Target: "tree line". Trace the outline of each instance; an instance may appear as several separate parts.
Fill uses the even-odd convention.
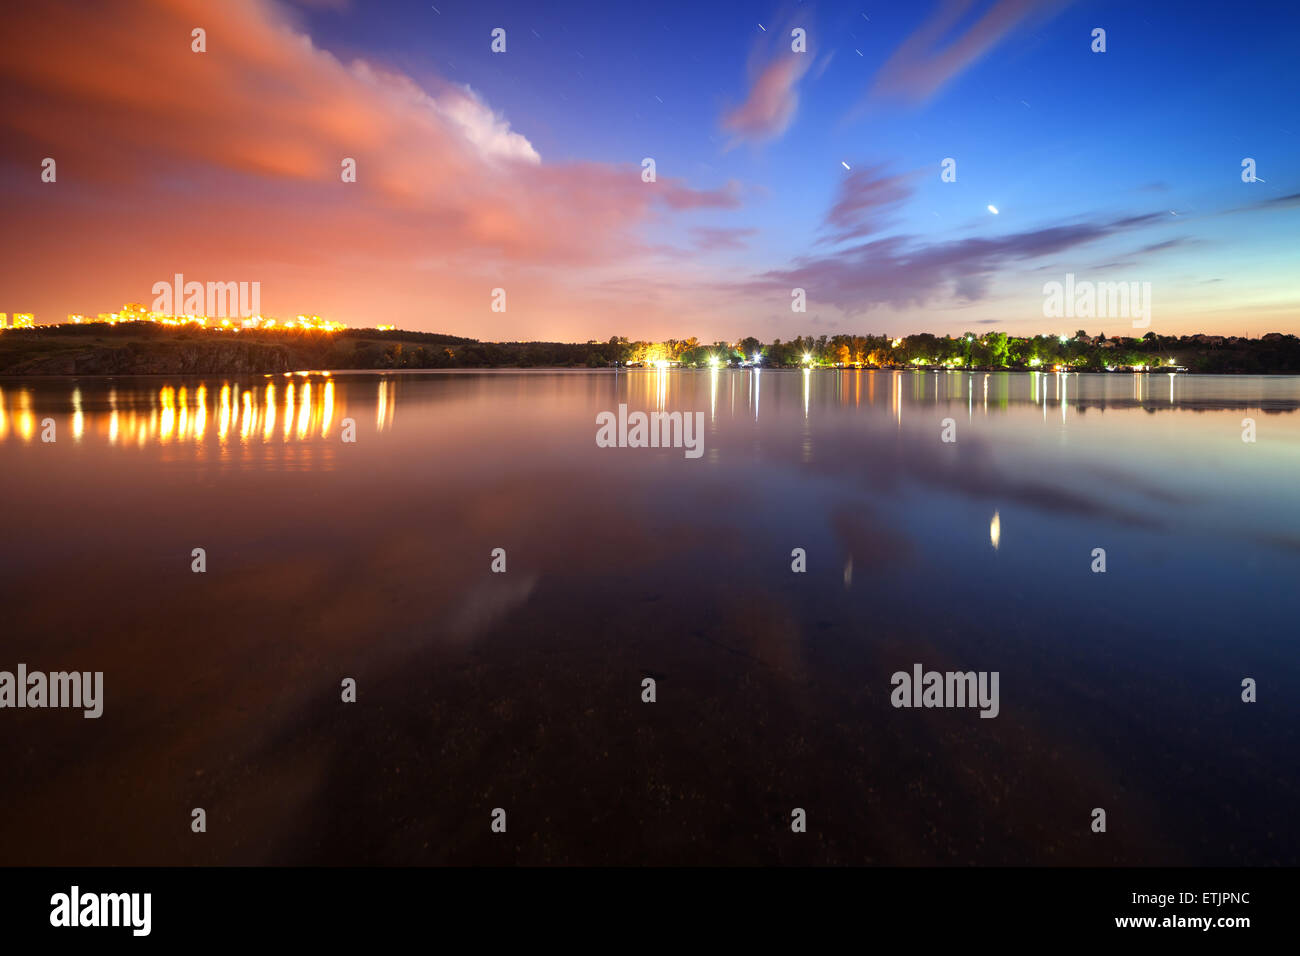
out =
[[[939,367],[985,369],[1065,368],[1084,370],[1173,367],[1206,372],[1300,373],[1300,338],[1276,332],[1257,339],[1209,335],[1162,336],[1150,330],[1140,337],[1089,336],[1083,329],[1072,335],[1013,336],[1003,332],[968,332],[958,336],[921,333],[895,338],[883,335],[821,335],[766,342],[751,336],[732,342],[704,343],[694,337],[653,342],[618,337],[582,343],[544,342],[487,342],[464,337],[413,331],[350,329],[333,332],[276,329],[233,332],[139,323],[108,325],[93,323],[7,331],[0,335],[0,351],[31,352],[111,344],[146,350],[152,342],[214,341],[263,342],[286,350],[290,367],[297,369],[432,369],[514,367],[560,367],[605,368],[663,361],[689,367],[731,366],[755,362],[768,367],[838,366],[845,367]]]

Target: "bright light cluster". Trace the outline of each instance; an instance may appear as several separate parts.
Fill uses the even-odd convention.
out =
[[[66,324],[84,324],[92,321],[111,325],[140,322],[170,326],[191,326],[236,331],[243,329],[279,329],[335,332],[347,328],[344,323],[324,319],[317,315],[298,315],[295,319],[283,320],[259,315],[243,318],[174,315],[150,311],[139,303],[128,303],[117,313],[100,313],[93,319],[82,313],[69,313]],[[6,315],[0,312],[0,330],[8,328],[20,329],[35,327],[34,315],[14,313],[12,326],[8,325]]]

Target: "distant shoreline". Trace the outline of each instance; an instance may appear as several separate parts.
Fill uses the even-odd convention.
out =
[[[583,343],[487,342],[435,333],[369,329],[317,330],[250,329],[238,330],[141,322],[112,324],[95,323],[14,329],[0,331],[0,378],[138,375],[262,375],[304,372],[358,372],[600,369],[750,367],[783,369],[1008,372],[1014,371],[1139,373],[1157,371],[1210,374],[1300,374],[1300,337],[1274,332],[1257,339],[1204,335],[1171,337],[1149,333],[1137,338],[1086,335],[1013,337],[998,332],[951,337],[925,333],[903,337],[835,335],[763,343],[751,337],[736,343],[703,344],[694,339],[637,343],[621,337]]]
[[[330,369],[315,368],[293,369],[281,373],[265,372],[241,373],[204,371],[190,372],[145,372],[16,374],[0,372],[0,383],[37,379],[190,378],[210,377],[216,375],[242,375],[246,377],[371,375],[375,376],[445,374],[461,375],[495,373],[546,373],[563,372],[577,374],[659,374],[659,369],[634,367],[589,368],[580,366],[546,365],[522,366],[501,365],[469,368],[409,368],[383,369],[336,368]],[[871,366],[816,366],[806,370],[823,374],[855,372],[923,374],[927,373],[1004,375],[1027,374],[1062,374],[1128,377],[1139,375],[1175,374],[1196,377],[1300,377],[1300,372],[1199,372],[1182,368],[1162,367],[1143,370],[1121,369],[1110,370],[1064,369],[1059,372],[1050,369],[1016,368],[879,367]],[[752,367],[724,366],[716,369],[696,367],[680,367],[661,370],[678,373],[747,372],[756,370]],[[799,367],[765,367],[757,370],[774,372],[803,372]]]

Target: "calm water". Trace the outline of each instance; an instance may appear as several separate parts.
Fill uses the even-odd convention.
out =
[[[726,370],[718,372],[504,372],[251,378],[0,380],[4,545],[0,552],[0,669],[104,671],[104,717],[63,710],[0,710],[0,863],[687,862],[1294,864],[1300,862],[1297,622],[1300,617],[1300,379],[1269,378]],[[1000,672],[1000,711],[892,708],[890,675],[919,663],[927,669]],[[634,409],[703,412],[703,455],[692,461],[679,449],[597,448],[597,412]],[[791,808],[807,810],[808,833],[790,833]],[[192,807],[207,810],[208,833],[190,833]],[[508,810],[507,833],[489,832],[494,807]],[[344,677],[357,679],[358,703],[339,701]],[[1258,681],[1258,703],[1240,701],[1242,678]],[[207,573],[191,573],[191,549],[206,548]],[[1090,832],[1092,808],[1106,808],[1107,833]],[[492,549],[507,550],[507,573],[490,573]],[[657,680],[657,703],[640,702],[644,677]],[[792,549],[806,549],[807,573],[791,573]],[[1092,574],[1093,549],[1105,548],[1107,573]],[[42,419],[54,418],[57,442],[41,442]],[[1243,418],[1253,418],[1258,441],[1243,443]],[[947,418],[958,440],[939,440]]]

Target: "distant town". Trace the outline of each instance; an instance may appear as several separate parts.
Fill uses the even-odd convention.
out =
[[[968,332],[957,336],[920,333],[905,336],[836,334],[765,342],[755,337],[705,343],[694,337],[653,342],[618,336],[581,343],[537,342],[489,342],[446,334],[401,330],[389,325],[358,329],[311,314],[285,320],[258,315],[242,318],[175,315],[151,311],[138,303],[127,303],[119,312],[68,316],[66,322],[40,326],[31,313],[0,314],[0,375],[16,375],[282,372],[307,370],[492,368],[496,367],[675,368],[769,367],[774,368],[941,369],[1127,372],[1300,373],[1300,338],[1276,331],[1257,338],[1204,334],[1168,336],[1150,330],[1139,337],[1092,335],[1081,329],[1069,334],[1015,336],[1002,332]]]
[[[69,313],[65,325],[114,325],[130,323],[150,323],[168,326],[189,326],[219,330],[262,329],[305,329],[325,331],[337,331],[345,327],[342,323],[325,320],[316,315],[299,315],[292,319],[284,320],[256,315],[242,318],[220,315],[213,317],[169,314],[150,310],[140,303],[127,303],[117,313],[99,313],[93,317],[79,313]],[[36,328],[35,317],[32,313],[14,313],[11,326],[7,313],[0,313],[0,330]],[[391,325],[380,328],[392,329]]]

